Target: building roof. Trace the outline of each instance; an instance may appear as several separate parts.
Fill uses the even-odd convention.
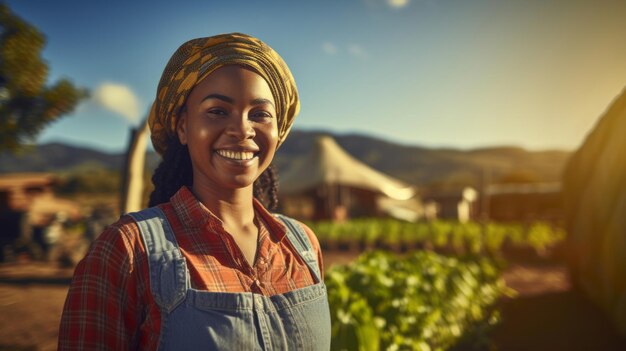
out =
[[[53,174],[49,173],[9,173],[7,174],[0,174],[0,189],[5,189],[19,187],[43,186],[55,184],[56,178]]]
[[[451,189],[437,190],[432,190],[428,191],[422,195],[422,199],[426,201],[429,200],[437,201],[440,200],[463,200],[471,202],[476,201],[479,195],[478,190],[470,186],[465,186]]]
[[[336,184],[364,189],[383,194],[394,199],[405,200],[415,196],[415,188],[378,171],[355,159],[339,146],[331,136],[321,136],[316,141],[310,152],[294,163],[292,167],[281,176],[280,180],[281,192],[288,193],[298,193],[326,184]]]
[[[560,182],[549,182],[545,183],[527,183],[517,184],[513,183],[509,184],[491,184],[487,186],[486,193],[487,195],[518,194],[538,194],[559,193],[562,187]]]

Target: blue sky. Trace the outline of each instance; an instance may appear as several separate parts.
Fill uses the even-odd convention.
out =
[[[611,101],[626,85],[626,1],[618,0],[421,0],[251,1],[43,1],[16,0],[7,2],[14,12],[40,29],[48,39],[43,55],[50,65],[50,82],[64,76],[90,90],[93,97],[42,133],[39,142],[60,141],[91,146],[108,151],[120,151],[125,147],[130,127],[144,116],[152,102],[163,67],[176,48],[188,39],[235,31],[251,34],[261,38],[282,55],[294,74],[302,100],[302,108],[294,128],[331,130],[340,133],[363,133],[402,143],[438,147],[472,148],[495,145],[516,145],[532,149],[575,149]],[[128,98],[117,103],[104,101],[103,93],[112,89]]]

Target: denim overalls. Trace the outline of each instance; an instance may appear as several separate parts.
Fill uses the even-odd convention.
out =
[[[138,224],[148,257],[151,292],[161,311],[160,350],[329,350],[331,330],[329,308],[325,286],[321,278],[318,264],[307,235],[300,226],[288,217],[277,215],[287,227],[287,237],[301,256],[313,274],[316,284],[278,295],[268,296],[251,293],[230,293],[201,291],[191,287],[185,260],[180,251],[172,230],[163,212],[156,207],[129,214]]]

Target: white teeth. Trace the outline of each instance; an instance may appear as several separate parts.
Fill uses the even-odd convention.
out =
[[[222,156],[226,158],[238,160],[249,160],[253,158],[255,153],[251,152],[240,152],[228,150],[217,150],[217,153]]]

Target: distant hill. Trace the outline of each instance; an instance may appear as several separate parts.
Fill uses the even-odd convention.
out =
[[[530,151],[516,147],[495,147],[466,150],[445,148],[439,149],[408,145],[403,145],[368,136],[355,134],[339,135],[317,131],[292,131],[278,152],[274,161],[280,172],[288,168],[291,161],[308,152],[317,136],[324,134],[331,134],[343,148],[357,159],[383,172],[415,185],[479,185],[485,176],[490,182],[505,178],[515,179],[518,175],[538,181],[551,181],[558,180],[567,159],[571,153],[566,151]],[[0,154],[0,173],[17,172],[69,172],[97,168],[117,170],[122,166],[124,155],[106,153],[92,149],[57,143],[36,145],[31,151],[19,156]],[[147,156],[148,169],[154,169],[160,158],[153,152]]]
[[[44,172],[67,171],[73,169],[84,167],[98,167],[106,169],[118,169],[122,166],[123,155],[117,154],[111,154],[88,148],[58,143],[49,143],[34,146],[32,149],[26,150],[21,154],[16,156],[6,153],[0,154],[0,172],[4,173],[11,172]]]
[[[0,153],[0,173],[19,172],[66,172],[79,171],[85,169],[93,169],[120,170],[123,164],[124,158],[123,154],[115,154],[103,152],[92,148],[78,146],[60,143],[49,143],[32,146],[32,149],[26,150],[21,155],[14,155],[7,153]],[[152,152],[147,155],[147,164],[149,169],[154,169],[158,163],[159,159],[158,155]]]
[[[280,169],[286,169],[290,161],[308,151],[317,136],[321,134],[331,134],[345,150],[359,160],[377,169],[404,181],[416,185],[471,185],[478,186],[485,177],[488,182],[498,181],[502,179],[531,178],[536,181],[555,181],[560,180],[562,170],[571,152],[555,150],[543,151],[530,151],[517,147],[495,147],[465,150],[446,148],[430,148],[419,146],[398,144],[368,136],[352,134],[342,135],[321,132],[293,131],[279,150],[274,162]]]

